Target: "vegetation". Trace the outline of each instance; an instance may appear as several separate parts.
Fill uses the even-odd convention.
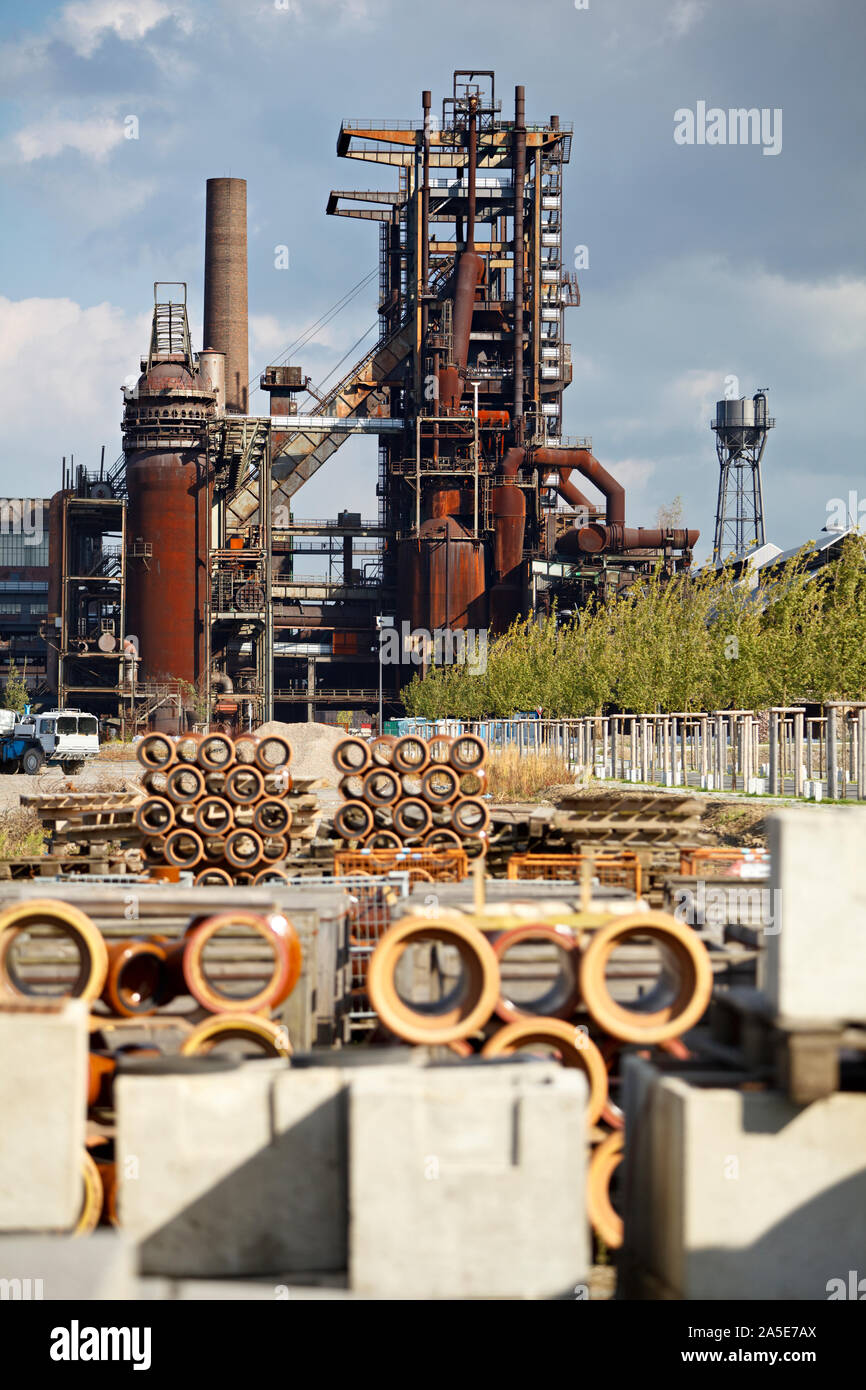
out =
[[[10,665],[3,691],[2,703],[4,708],[23,715],[31,699],[26,679],[26,672],[20,670],[13,661]]]
[[[46,838],[40,821],[32,808],[18,808],[5,811],[3,815],[3,823],[0,829],[0,860],[18,859],[41,856],[45,850]]]
[[[527,801],[540,797],[545,791],[568,784],[574,786],[574,775],[564,757],[553,754],[520,753],[515,749],[508,749],[492,756],[487,766],[488,778],[488,790],[494,802]]]
[[[735,581],[730,569],[664,579],[660,572],[604,605],[587,606],[563,624],[555,614],[541,620],[521,620],[489,644],[486,672],[478,674],[461,665],[439,666],[412,680],[401,692],[408,714],[424,718],[509,716],[540,707],[546,717],[586,715],[608,708],[646,713],[737,708],[755,709],[800,700],[866,700],[866,536],[847,537],[838,560],[811,577],[807,569],[808,546],[765,582],[761,593]]]

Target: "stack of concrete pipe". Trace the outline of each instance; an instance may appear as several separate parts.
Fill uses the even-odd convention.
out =
[[[383,1026],[391,1034],[411,1044],[448,1048],[459,1056],[501,1057],[522,1051],[553,1054],[564,1066],[583,1070],[590,1088],[587,1119],[594,1145],[589,1167],[587,1205],[596,1234],[611,1249],[622,1243],[622,1224],[610,1198],[611,1179],[623,1156],[623,1117],[610,1092],[609,1077],[616,1073],[623,1048],[658,1048],[682,1057],[689,1055],[681,1039],[704,1015],[712,994],[713,974],[707,949],[692,929],[666,913],[654,911],[581,920],[578,913],[572,923],[529,922],[494,930],[483,920],[440,908],[400,919],[382,937],[368,965],[366,992]],[[658,981],[636,1007],[628,1007],[613,997],[608,975],[610,960],[619,948],[648,942],[658,949],[663,965]],[[507,955],[535,946],[554,947],[562,966],[552,986],[526,1010],[512,999],[504,963]],[[437,948],[437,972],[447,979],[439,1009],[429,1002],[429,989],[422,989],[418,1005],[407,1001],[407,982],[397,972],[410,947],[431,947]],[[452,980],[455,954],[459,959],[459,978]],[[443,968],[449,949],[452,961]]]
[[[368,742],[352,736],[341,741],[334,750],[334,763],[340,775],[339,790],[344,799],[334,818],[334,830],[347,844],[369,850],[462,850],[473,858],[486,853],[490,813],[485,799],[487,750],[485,742],[473,735],[439,736],[426,740],[416,735],[403,736],[381,735]]]
[[[125,1029],[111,1020],[145,1021],[171,1004],[180,1009],[162,1017],[162,1024],[173,1022],[182,1035],[180,1054],[192,1058],[237,1045],[274,1058],[292,1055],[287,1030],[271,1017],[297,985],[302,969],[302,951],[297,930],[285,915],[234,910],[192,918],[181,937],[152,935],[107,942],[92,918],[75,906],[58,899],[29,898],[0,910],[0,1002],[39,1003],[52,1010],[62,998],[83,999],[91,1013],[91,1048],[88,1058],[87,1098],[90,1116],[103,1130],[82,1158],[83,1200],[75,1234],[88,1234],[99,1222],[117,1224],[112,1136],[115,1079],[119,1066],[145,1062],[158,1068],[161,1049],[133,1029],[133,1043],[123,1042]]]
[[[288,741],[277,735],[242,735],[233,740],[224,734],[186,735],[175,740],[158,732],[146,735],[137,746],[137,757],[144,770],[142,780],[147,797],[136,809],[135,824],[143,836],[143,858],[153,873],[165,872],[165,866],[194,872],[196,884],[264,883],[288,877],[282,866],[289,852],[289,837],[296,814],[291,805],[292,780],[289,769],[293,752]]]

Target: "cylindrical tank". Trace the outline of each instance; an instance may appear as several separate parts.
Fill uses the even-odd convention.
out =
[[[226,376],[226,358],[225,353],[208,347],[199,354],[199,376],[202,386],[214,394],[217,413],[222,413],[225,408]]]
[[[205,421],[213,409],[214,395],[204,390],[183,359],[176,356],[156,360],[127,401],[124,416],[124,442],[128,495],[128,538],[133,552],[128,568],[128,627],[139,637],[140,680],[180,679],[193,683],[204,669],[206,632],[209,498],[206,472]]]
[[[733,452],[748,447],[756,442],[760,432],[756,427],[755,401],[747,398],[717,401],[714,427],[725,446]]]
[[[523,490],[511,480],[504,480],[492,488],[492,505],[494,532],[493,563],[495,582],[490,594],[490,626],[496,632],[504,631],[521,612],[523,600],[523,551],[526,505]]]
[[[400,542],[398,554],[399,621],[408,621],[412,629],[438,630],[484,629],[487,625],[487,601],[483,542],[477,540],[453,515],[429,519],[421,524],[420,537]]]
[[[248,356],[247,230],[246,209],[246,180],[236,178],[217,178],[206,180],[206,214],[203,342],[206,346],[225,353],[225,406],[230,413],[247,413]]]

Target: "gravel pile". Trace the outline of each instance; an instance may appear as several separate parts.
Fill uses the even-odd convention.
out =
[[[277,734],[286,737],[292,745],[293,753],[291,768],[292,774],[297,777],[322,779],[328,787],[336,787],[338,778],[333,762],[333,751],[337,743],[345,737],[345,731],[338,727],[317,723],[285,723],[278,721],[270,721],[260,726],[255,732],[260,735]]]

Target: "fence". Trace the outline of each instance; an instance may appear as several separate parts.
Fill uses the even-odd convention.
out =
[[[835,800],[866,800],[866,703],[825,703],[822,714],[808,715],[803,705],[751,710],[659,714],[617,714],[566,719],[494,719],[477,721],[400,719],[394,733],[417,732],[426,738],[470,732],[484,738],[494,753],[513,748],[522,753],[552,753],[565,758],[576,773],[628,782],[752,794]]]

